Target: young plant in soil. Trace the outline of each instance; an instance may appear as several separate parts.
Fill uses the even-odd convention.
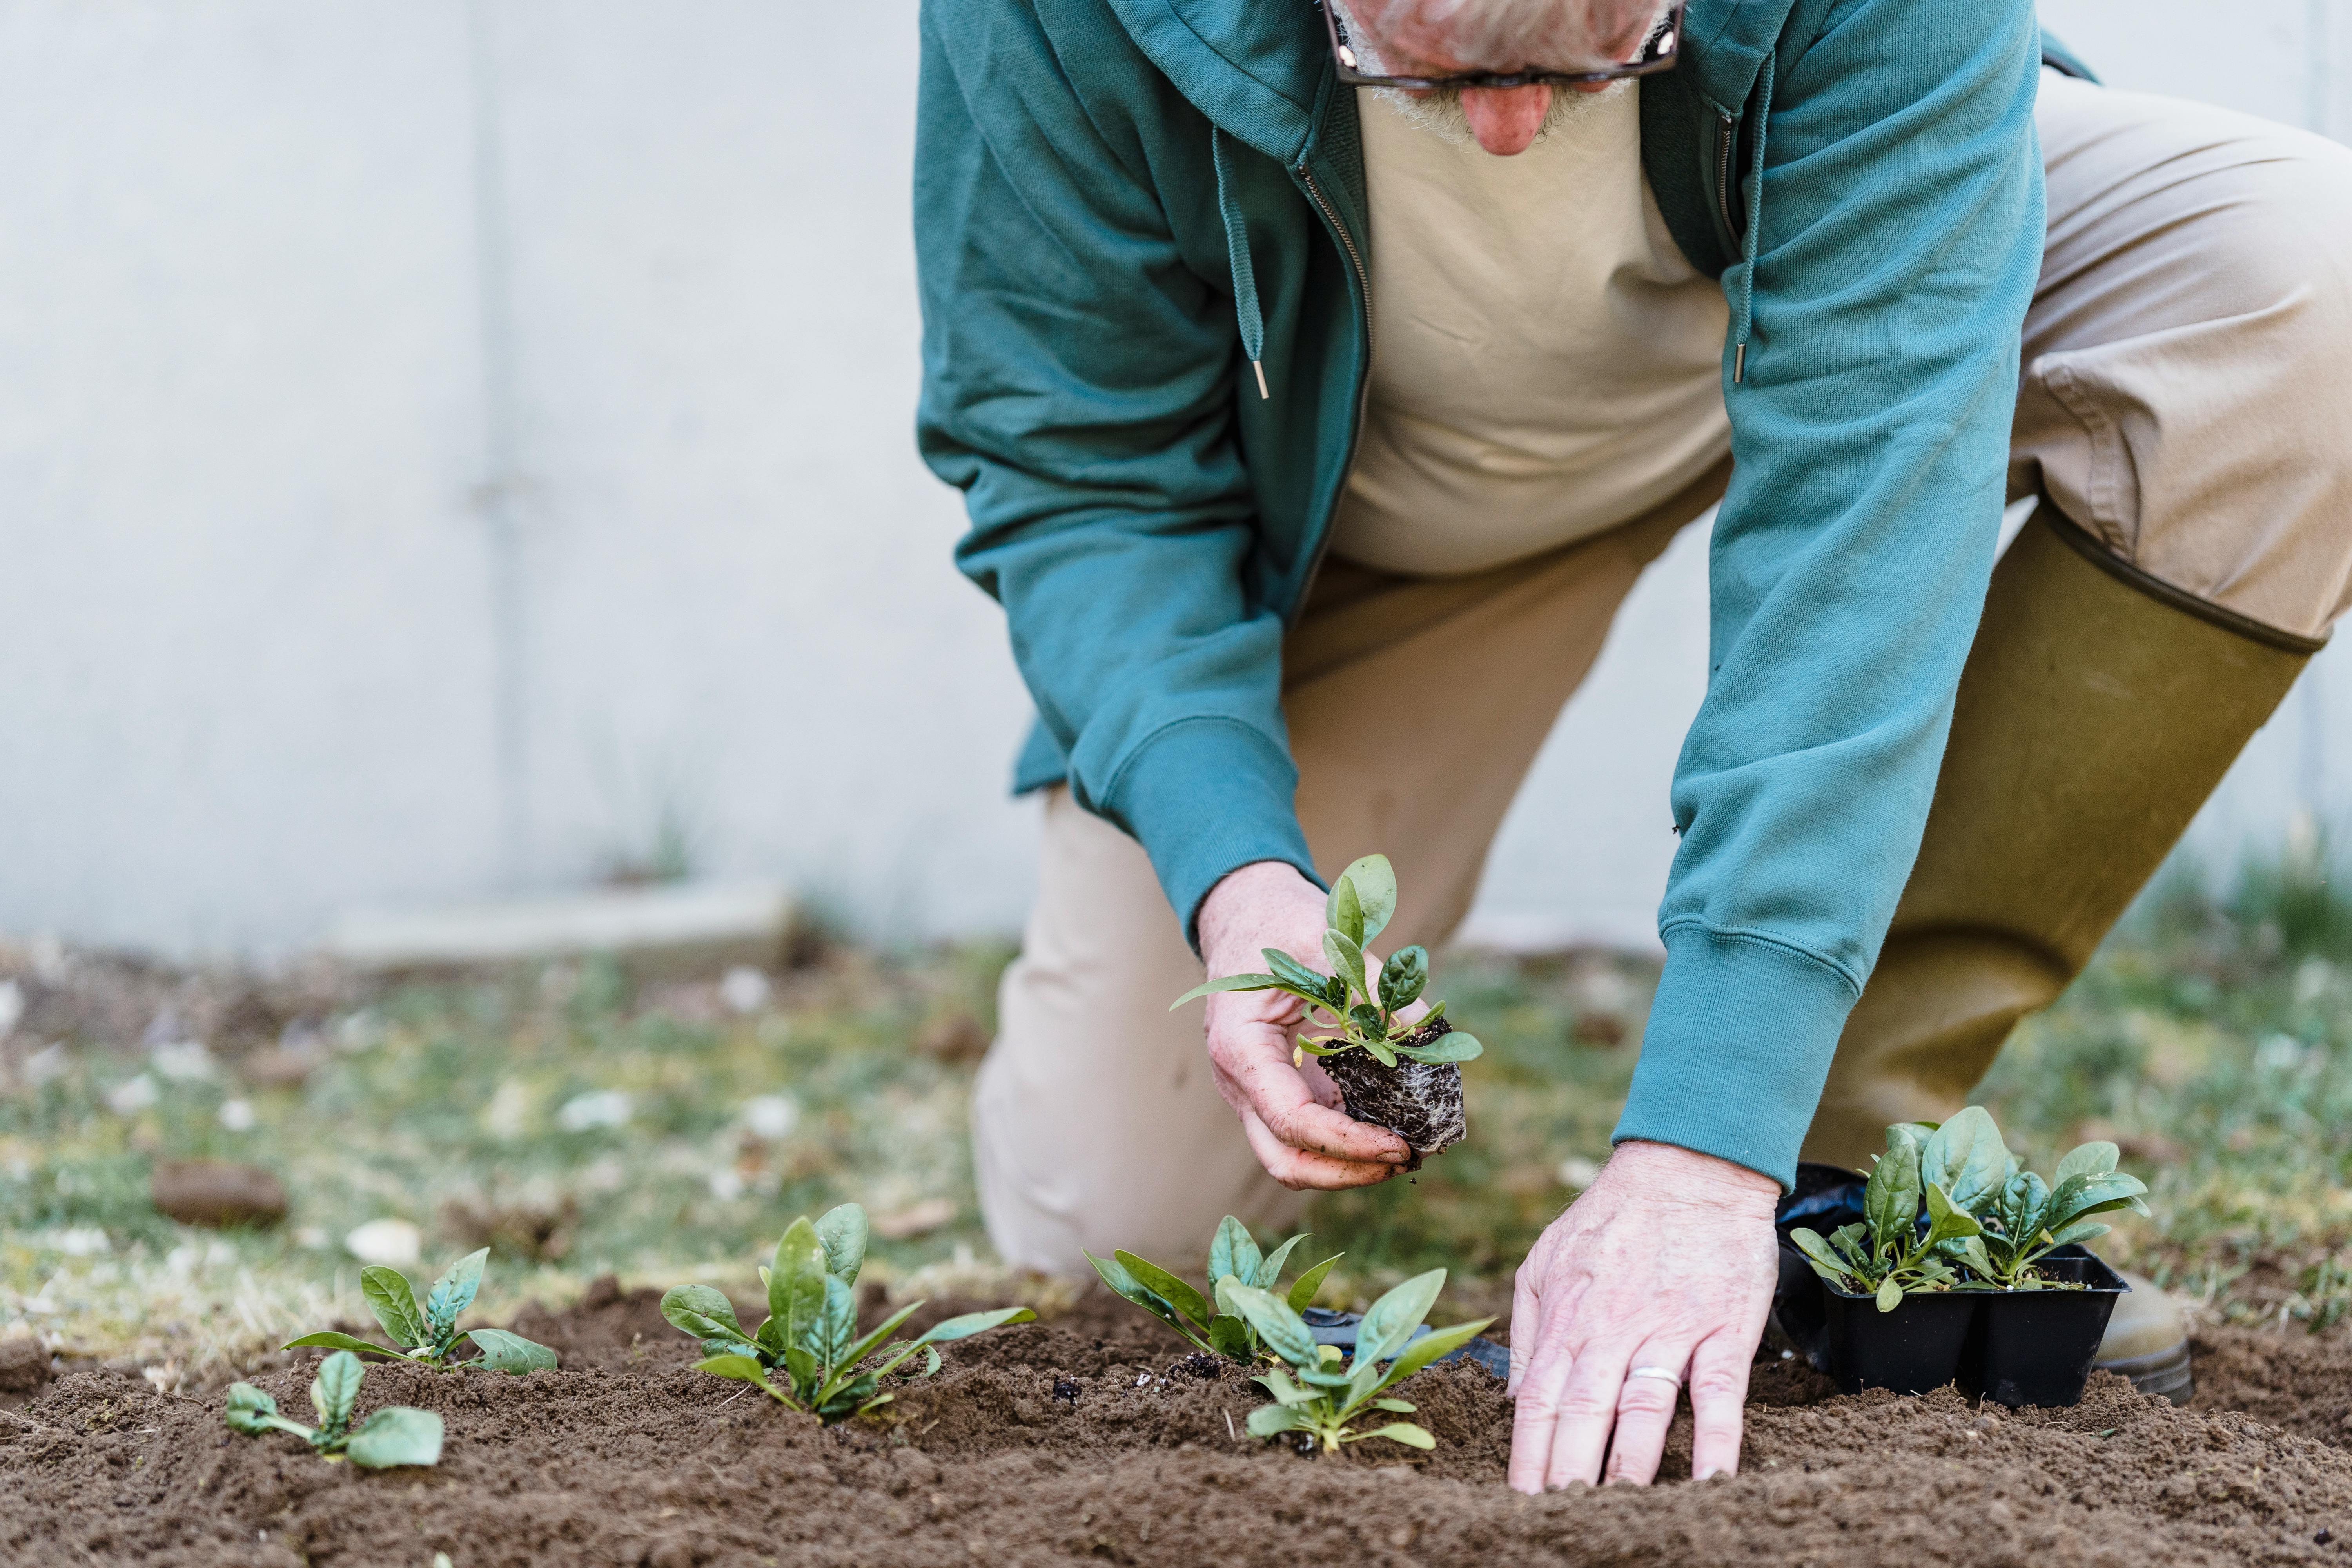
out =
[[[1246,1426],[1253,1435],[1268,1439],[1287,1432],[1305,1433],[1325,1454],[1366,1438],[1386,1438],[1424,1450],[1435,1447],[1434,1436],[1417,1424],[1397,1421],[1360,1432],[1352,1424],[1368,1412],[1412,1414],[1412,1403],[1382,1394],[1415,1372],[1463,1346],[1495,1320],[1487,1318],[1412,1338],[1443,1288],[1446,1270],[1439,1268],[1409,1279],[1380,1298],[1360,1321],[1353,1359],[1344,1363],[1339,1347],[1319,1345],[1293,1306],[1271,1291],[1250,1286],[1233,1286],[1230,1294],[1268,1349],[1292,1370],[1274,1370],[1255,1378],[1276,1401],[1252,1413]]]
[[[225,1418],[231,1429],[255,1436],[274,1429],[303,1438],[322,1458],[373,1468],[436,1465],[443,1445],[443,1422],[437,1414],[406,1406],[386,1406],[376,1411],[354,1429],[350,1419],[366,1371],[353,1352],[339,1351],[320,1363],[309,1392],[320,1425],[313,1429],[278,1415],[273,1396],[255,1385],[238,1381],[229,1388]]]
[[[360,1354],[413,1361],[439,1370],[474,1368],[520,1374],[558,1366],[554,1351],[507,1331],[480,1328],[459,1330],[455,1321],[478,1295],[488,1253],[484,1247],[459,1259],[434,1283],[421,1310],[408,1280],[394,1268],[371,1265],[361,1271],[362,1299],[398,1349],[393,1351],[338,1331],[321,1331],[292,1340],[284,1348],[320,1347]],[[478,1355],[460,1362],[452,1358],[457,1341],[470,1339]]]
[[[895,1395],[880,1390],[881,1382],[920,1349],[928,1359],[920,1376],[936,1373],[941,1363],[935,1346],[1010,1323],[1034,1321],[1032,1310],[1016,1307],[948,1319],[910,1342],[883,1342],[923,1304],[919,1300],[905,1306],[862,1337],[856,1331],[854,1287],[866,1251],[869,1222],[862,1207],[853,1203],[835,1208],[814,1222],[797,1218],[778,1242],[772,1266],[761,1269],[771,1313],[755,1332],[745,1333],[727,1296],[711,1286],[688,1284],[666,1292],[659,1306],[668,1322],[700,1341],[706,1355],[698,1370],[756,1385],[790,1408],[815,1415],[829,1425],[889,1402]],[[879,1365],[860,1372],[860,1363],[878,1350],[884,1358]]]
[[[1385,928],[1395,911],[1397,893],[1393,869],[1385,856],[1370,855],[1355,861],[1334,882],[1327,900],[1323,951],[1332,971],[1328,975],[1275,948],[1262,949],[1270,971],[1215,978],[1179,997],[1171,1009],[1213,993],[1277,990],[1308,1005],[1306,1027],[1333,1030],[1325,1036],[1299,1035],[1294,1052],[1295,1065],[1314,1055],[1342,1093],[1348,1116],[1398,1132],[1414,1151],[1412,1165],[1466,1135],[1459,1065],[1482,1054],[1479,1040],[1445,1024],[1442,1001],[1409,1022],[1402,1015],[1422,997],[1429,976],[1429,954],[1419,945],[1407,946],[1381,963],[1374,980],[1363,947]]]
[[[1956,1168],[1948,1151],[1938,1148],[1930,1154],[1920,1123],[1902,1123],[1887,1129],[1887,1152],[1876,1159],[1864,1193],[1864,1220],[1840,1227],[1826,1239],[1809,1227],[1793,1227],[1789,1237],[1821,1279],[1850,1294],[1874,1295],[1880,1312],[1894,1311],[1906,1294],[1949,1289],[1958,1276],[1944,1253],[1947,1245],[1976,1237],[1981,1226],[1945,1184],[1957,1179],[1969,1184],[1962,1189],[1974,1196],[1977,1173],[1973,1163]],[[1928,1214],[1924,1230],[1918,1222],[1923,1198]]]
[[[1992,1116],[1980,1107],[1969,1107],[1943,1124],[1927,1142],[1931,1151],[1939,1138],[1967,1151],[1967,1168],[1958,1174],[1955,1196],[1964,1196],[1982,1229],[1947,1250],[1976,1276],[1958,1288],[2005,1290],[2083,1288],[2079,1283],[2044,1279],[2033,1266],[2054,1248],[2104,1236],[2111,1227],[2092,1216],[2126,1208],[2147,1215],[2144,1183],[2116,1169],[2120,1152],[2113,1142],[2095,1142],[2077,1146],[2060,1160],[2052,1181],[2028,1170],[2007,1149]]]
[[[1086,1255],[1102,1280],[1115,1293],[1157,1317],[1199,1350],[1248,1365],[1270,1357],[1259,1334],[1240,1310],[1233,1289],[1244,1286],[1272,1290],[1292,1249],[1307,1237],[1305,1233],[1291,1237],[1270,1254],[1263,1254],[1245,1226],[1231,1215],[1223,1217],[1213,1239],[1207,1264],[1212,1293],[1208,1299],[1171,1271],[1120,1248],[1110,1260]],[[1306,1270],[1286,1292],[1286,1303],[1295,1312],[1307,1307],[1339,1256],[1335,1254]]]

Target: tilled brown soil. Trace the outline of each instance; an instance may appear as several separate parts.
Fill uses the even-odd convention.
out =
[[[526,1377],[372,1370],[362,1404],[415,1403],[443,1413],[448,1441],[438,1468],[371,1473],[312,1459],[293,1438],[236,1436],[222,1426],[220,1393],[164,1395],[127,1372],[74,1371],[0,1422],[0,1563],[175,1565],[425,1565],[444,1551],[457,1568],[536,1564],[971,1564],[1099,1561],[1192,1565],[1481,1563],[2131,1565],[2352,1561],[2352,1452],[2343,1451],[2352,1349],[2304,1337],[2217,1330],[2200,1341],[2200,1405],[2240,1404],[2260,1418],[2210,1407],[2180,1412],[2100,1375],[2080,1407],[2056,1412],[1980,1410],[1957,1395],[1839,1397],[1791,1363],[1759,1366],[1742,1476],[1691,1485],[1685,1417],[1662,1485],[1519,1497],[1502,1485],[1510,1410],[1498,1384],[1474,1367],[1431,1368],[1408,1386],[1441,1446],[1427,1457],[1376,1442],[1336,1460],[1305,1458],[1240,1431],[1255,1393],[1230,1370],[1202,1376],[1173,1341],[1114,1302],[949,1347],[947,1369],[870,1417],[832,1430],[690,1368],[693,1348],[659,1320],[651,1296],[604,1289],[565,1314],[529,1313],[515,1326],[564,1352],[563,1369]],[[308,1367],[290,1363],[257,1377],[287,1408],[304,1409]]]

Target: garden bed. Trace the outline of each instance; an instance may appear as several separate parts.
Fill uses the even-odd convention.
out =
[[[548,1564],[1023,1563],[1077,1560],[1193,1565],[1476,1562],[2132,1564],[2352,1561],[2352,1452],[2343,1451],[2352,1347],[2297,1332],[2211,1330],[2200,1342],[2200,1409],[2174,1410],[2102,1373],[2074,1410],[2004,1412],[1953,1394],[1834,1396],[1825,1379],[1786,1361],[1758,1366],[1742,1476],[1691,1486],[1685,1415],[1658,1487],[1519,1497],[1502,1485],[1511,1413],[1500,1384],[1472,1366],[1433,1367],[1408,1388],[1439,1446],[1428,1456],[1374,1442],[1328,1460],[1303,1458],[1239,1430],[1257,1394],[1230,1369],[1218,1372],[1120,1304],[1091,1297],[1071,1314],[949,1346],[946,1369],[873,1415],[828,1431],[746,1389],[693,1372],[694,1347],[660,1320],[652,1292],[621,1293],[604,1281],[567,1312],[526,1311],[514,1328],[562,1352],[562,1369],[518,1378],[385,1367],[370,1372],[362,1405],[408,1403],[441,1413],[448,1442],[438,1468],[368,1473],[311,1458],[292,1438],[236,1436],[222,1425],[220,1390],[160,1394],[131,1370],[70,1371],[0,1419],[0,1561],[176,1565],[427,1565],[442,1551],[456,1568]],[[302,1407],[309,1363],[294,1357],[255,1377],[286,1406]]]

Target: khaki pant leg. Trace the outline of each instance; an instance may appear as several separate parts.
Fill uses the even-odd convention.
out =
[[[1037,896],[1019,957],[1002,983],[999,1032],[974,1089],[973,1142],[980,1202],[992,1242],[1008,1263],[1070,1276],[1087,1272],[1081,1249],[1101,1256],[1118,1247],[1169,1263],[1201,1257],[1220,1216],[1230,1212],[1264,1229],[1293,1224],[1302,1199],[1267,1178],[1211,1079],[1198,1005],[1171,1014],[1168,1004],[1202,974],[1139,845],[1055,790],[1048,792]],[[1462,578],[1412,580],[1332,561],[1286,647],[1285,709],[1300,777],[1297,809],[1318,867],[1328,878],[1365,852],[1386,852],[1399,869],[1400,906],[1382,947],[1442,942],[1467,911],[1493,834],[1562,706],[1591,667],[1618,605],[1677,531],[1722,496],[1727,461],[1664,507],[1605,535],[1524,563]]]

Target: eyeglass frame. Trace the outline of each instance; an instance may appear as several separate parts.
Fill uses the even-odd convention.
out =
[[[1593,85],[1660,74],[1678,65],[1685,0],[1675,0],[1657,26],[1644,38],[1642,58],[1604,69],[1582,72],[1526,71],[1509,73],[1477,70],[1437,76],[1380,76],[1364,73],[1354,63],[1355,54],[1343,37],[1334,0],[1320,0],[1338,80],[1345,85],[1397,89],[1413,91],[1478,88],[1508,89],[1539,85],[1562,86]],[[1653,55],[1663,40],[1667,47]]]

